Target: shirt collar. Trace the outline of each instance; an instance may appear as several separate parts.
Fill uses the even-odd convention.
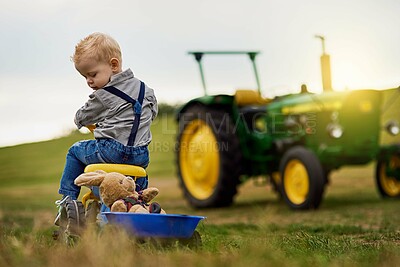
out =
[[[134,75],[131,69],[128,68],[127,70],[123,71],[112,76],[111,75],[110,81],[105,87],[109,86],[113,86],[120,83],[125,81],[134,77]]]

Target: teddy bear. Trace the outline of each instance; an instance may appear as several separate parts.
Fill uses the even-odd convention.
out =
[[[136,186],[135,182],[131,177],[115,172],[108,173],[101,170],[93,172],[83,173],[76,178],[74,182],[77,186],[99,186],[100,190],[100,195],[103,202],[113,212],[122,212],[145,213],[160,213],[165,214],[165,212],[158,203],[154,202],[150,204],[148,203],[157,196],[159,192],[158,188],[153,187],[145,189],[139,192],[135,191]]]

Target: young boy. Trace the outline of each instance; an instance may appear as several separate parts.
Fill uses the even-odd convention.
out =
[[[82,173],[87,165],[95,163],[113,163],[137,165],[146,168],[149,162],[148,144],[151,140],[150,126],[158,111],[157,102],[154,91],[134,76],[130,69],[122,71],[122,59],[120,47],[114,39],[104,33],[93,33],[82,40],[75,46],[75,52],[72,57],[76,69],[86,80],[89,87],[94,90],[89,99],[77,112],[75,116],[75,123],[79,129],[84,126],[93,129],[95,140],[86,140],[75,143],[69,150],[66,157],[66,162],[60,183],[59,193],[63,195],[62,199],[56,202],[60,206],[68,197],[74,200],[78,198],[81,189],[74,184],[74,179]],[[147,176],[136,179],[137,189],[145,189],[148,185]]]

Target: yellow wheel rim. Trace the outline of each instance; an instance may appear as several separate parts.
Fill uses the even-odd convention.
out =
[[[304,165],[300,160],[295,159],[289,161],[285,168],[284,173],[284,189],[287,196],[290,201],[296,205],[300,205],[306,201],[309,191],[309,178],[308,173]]]
[[[381,186],[383,190],[388,196],[393,197],[397,197],[400,193],[400,182],[394,177],[388,177],[385,172],[386,168],[386,164],[384,162],[379,170],[380,174],[380,178],[379,176]],[[389,163],[391,168],[399,168],[400,166],[400,158],[395,156],[393,156],[390,161]]]
[[[217,184],[219,175],[219,168],[220,160],[217,142],[216,138],[211,128],[202,120],[197,119],[190,122],[185,128],[181,136],[179,157],[181,174],[184,184],[191,195],[196,198],[202,200],[209,198],[213,193]]]

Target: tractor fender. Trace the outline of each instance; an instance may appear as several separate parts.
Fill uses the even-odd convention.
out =
[[[298,140],[293,139],[295,138],[282,138],[284,139],[279,139],[274,141],[273,144],[275,148],[275,151],[279,153],[277,154],[283,155],[288,149],[297,145],[301,145],[301,142]]]
[[[400,157],[400,144],[393,144],[389,145],[383,146],[380,148],[380,150],[377,157],[379,159],[387,159],[391,157],[393,155],[399,155]]]
[[[177,110],[176,116],[176,120],[179,121],[182,114],[190,107],[194,105],[199,104],[206,106],[214,106],[212,107],[220,106],[226,109],[232,110],[232,106],[234,103],[234,97],[230,95],[214,95],[212,96],[206,96],[200,97],[193,99],[186,103]]]

